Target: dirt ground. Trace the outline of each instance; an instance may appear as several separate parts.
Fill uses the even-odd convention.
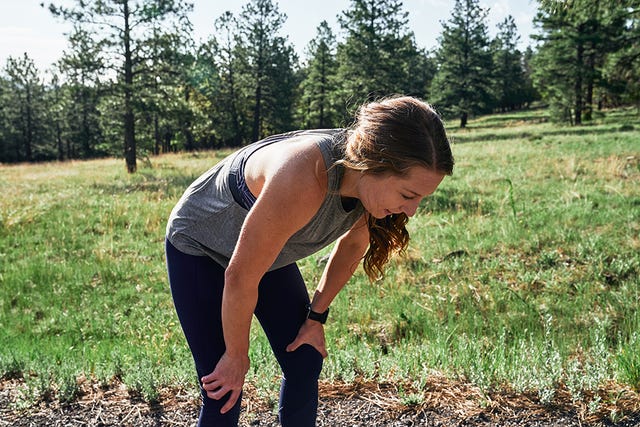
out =
[[[442,427],[464,426],[547,427],[581,427],[610,426],[623,427],[640,426],[640,398],[635,391],[623,389],[615,390],[615,401],[611,398],[613,390],[603,390],[603,394],[609,396],[610,404],[604,404],[597,413],[588,412],[587,405],[565,399],[560,392],[556,404],[544,406],[537,402],[535,397],[504,392],[487,394],[467,384],[453,382],[440,378],[434,378],[427,390],[422,392],[419,404],[409,405],[400,398],[399,385],[366,383],[344,384],[322,384],[317,427],[376,427],[380,426],[399,427],[417,426]],[[197,420],[198,400],[195,394],[177,390],[162,390],[158,403],[150,404],[129,393],[124,385],[117,383],[102,389],[95,384],[81,383],[81,395],[75,402],[62,405],[53,398],[25,408],[20,403],[21,380],[1,380],[0,385],[0,427],[125,426],[147,427],[174,426],[194,426]],[[247,385],[245,391],[240,427],[254,426],[275,427],[279,424],[273,407],[257,398],[257,393]]]

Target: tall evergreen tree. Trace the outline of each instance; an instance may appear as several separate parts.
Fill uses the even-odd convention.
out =
[[[331,128],[337,126],[342,115],[336,105],[335,94],[337,87],[336,75],[337,71],[336,51],[336,39],[327,21],[322,21],[316,31],[316,37],[309,44],[307,48],[307,64],[304,71],[305,75],[300,86],[300,96],[298,114],[303,128]]]
[[[407,72],[411,77],[404,92],[406,94],[422,98],[431,102],[433,95],[431,92],[433,79],[434,79],[438,69],[438,64],[435,50],[429,50],[422,48],[417,50],[417,55],[404,64]]]
[[[581,104],[582,87],[580,83],[580,97],[577,101],[574,80],[578,71],[573,54],[573,47],[568,39],[560,36],[554,37],[550,36],[551,42],[541,44],[538,48],[532,64],[534,85],[544,101],[549,103],[551,113],[550,118],[555,121],[573,121],[574,116],[572,112],[577,102],[581,103],[577,111],[581,111]],[[581,112],[578,116],[581,122]]]
[[[412,66],[418,59],[420,54],[415,44],[414,36],[408,27],[408,12],[404,11],[401,0],[352,0],[350,7],[339,16],[339,22],[346,37],[344,43],[339,45],[337,50],[338,64],[338,79],[341,83],[341,101],[347,104],[359,103],[364,100],[395,93],[410,93],[416,86]]]
[[[275,44],[275,47],[272,65],[267,68],[267,77],[272,83],[271,90],[267,92],[268,96],[264,97],[266,109],[264,110],[265,122],[263,123],[262,132],[258,137],[263,137],[269,134],[279,133],[292,130],[294,127],[294,113],[297,93],[297,89],[300,83],[298,75],[296,72],[298,65],[298,58],[292,45],[286,42],[286,38],[279,37]]]
[[[8,162],[10,158],[9,152],[11,149],[12,140],[11,135],[11,130],[9,104],[11,93],[9,81],[0,73],[0,163]]]
[[[244,95],[250,106],[251,140],[257,140],[269,134],[289,130],[292,122],[295,83],[294,74],[294,67],[297,61],[293,48],[279,33],[287,16],[280,12],[276,4],[271,0],[252,0],[243,7],[239,22],[240,36],[236,49],[236,54],[240,64],[240,70]]]
[[[242,69],[239,54],[243,50],[239,47],[240,41],[239,27],[236,17],[230,12],[226,12],[215,20],[216,37],[202,47],[200,57],[204,60],[200,63],[206,68],[207,62],[217,65],[216,76],[220,77],[214,81],[209,80],[214,77],[211,73],[202,83],[207,83],[201,86],[202,94],[210,101],[210,105],[207,109],[209,118],[218,124],[215,130],[223,145],[234,146],[239,146],[248,136],[245,132],[246,127],[241,105],[242,81],[241,73]]]
[[[169,29],[163,27],[157,22],[153,24],[152,36],[147,39],[144,45],[145,52],[144,73],[140,72],[139,79],[141,89],[135,101],[140,113],[140,127],[145,133],[148,148],[158,154],[166,145],[168,134],[181,141],[183,147],[189,150],[195,149],[198,144],[193,130],[195,119],[192,103],[194,92],[194,84],[192,75],[195,59],[193,42],[190,36],[192,30],[190,22],[186,21]]]
[[[527,46],[522,56],[522,65],[524,76],[525,82],[525,86],[523,89],[523,96],[526,101],[524,102],[529,103],[541,99],[539,92],[535,89],[534,85],[533,68],[534,57],[536,53],[531,46]]]
[[[3,150],[6,154],[6,158],[0,160],[10,162],[45,160],[53,157],[52,148],[47,144],[46,131],[47,127],[46,118],[46,109],[47,109],[44,85],[34,61],[25,53],[21,58],[9,57],[4,70],[7,76],[3,97],[4,135],[5,141]]]
[[[605,96],[614,103],[633,103],[637,105],[638,112],[640,112],[640,0],[630,0],[625,2],[625,10],[619,10],[623,23],[623,31],[619,39],[620,48],[607,57],[604,68],[605,79],[602,97],[597,101],[600,109],[605,101]]]
[[[430,99],[432,95],[430,92],[431,84],[436,74],[438,67],[434,52],[423,49],[417,49],[417,55],[410,57],[404,65],[408,79],[403,92],[406,94],[416,96],[425,99]]]
[[[56,132],[59,145],[65,139],[64,149],[67,158],[89,158],[99,153],[98,145],[102,142],[100,115],[98,108],[102,87],[100,80],[104,65],[102,60],[101,49],[95,42],[89,33],[76,25],[69,37],[69,49],[64,51],[62,57],[58,62],[57,66],[60,72],[64,75],[66,83],[59,89],[65,94],[61,93],[57,100],[57,105],[61,106],[66,124],[65,129],[58,125]]]
[[[496,103],[495,107],[504,112],[518,108],[531,100],[526,98],[528,94],[526,78],[524,73],[522,53],[518,50],[517,45],[519,38],[515,21],[510,15],[498,24],[498,32],[491,44],[494,68],[493,95]]]
[[[59,76],[54,74],[45,95],[47,99],[49,124],[50,123],[50,132],[55,146],[56,158],[59,162],[71,157],[68,150],[64,150],[69,146],[64,141],[68,141],[67,134],[67,129],[68,123],[66,120],[65,114],[69,104],[66,94],[65,86],[61,85]]]
[[[432,83],[433,101],[437,108],[446,114],[455,115],[460,118],[460,128],[466,127],[469,116],[488,110],[492,102],[490,94],[490,89],[492,73],[492,60],[489,48],[489,39],[486,22],[488,11],[480,7],[478,0],[456,0],[449,22],[442,22],[443,30],[439,38],[440,46],[437,52],[439,69]]]
[[[541,32],[534,37],[542,42],[535,63],[535,75],[539,90],[554,109],[571,113],[569,119],[575,124],[580,124],[585,120],[590,120],[594,102],[594,89],[601,84],[602,69],[608,55],[621,49],[620,41],[625,30],[625,22],[628,16],[629,2],[613,0],[572,0],[564,2],[558,2],[551,0],[540,0],[540,7],[535,20]]]
[[[122,112],[122,124],[124,140],[124,154],[128,172],[133,173],[137,168],[135,124],[136,120],[135,95],[138,90],[137,77],[147,72],[145,65],[148,42],[154,36],[153,29],[155,23],[162,22],[168,23],[187,20],[186,13],[192,8],[192,4],[177,0],[76,0],[74,7],[66,7],[50,4],[49,9],[53,15],[60,16],[85,30],[92,35],[96,44],[104,50],[105,65],[117,74],[117,91],[116,100]]]

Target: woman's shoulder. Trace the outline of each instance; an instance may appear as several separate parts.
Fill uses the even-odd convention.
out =
[[[328,171],[343,155],[347,132],[345,129],[335,128],[337,129],[316,129],[297,132],[283,144],[275,144],[271,147],[265,147],[268,149],[263,155],[273,160],[275,165],[293,169],[297,166],[302,169],[302,172],[308,171],[311,166],[317,174],[326,176]]]
[[[266,183],[279,183],[293,192],[301,192],[314,193],[320,196],[326,195],[327,185],[327,169],[325,155],[321,146],[318,142],[318,138],[323,139],[318,133],[301,133],[287,140],[286,144],[273,144],[256,151],[247,161],[245,168],[245,176],[247,183],[254,194],[259,194]]]

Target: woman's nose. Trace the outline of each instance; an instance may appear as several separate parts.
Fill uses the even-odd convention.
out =
[[[418,200],[406,203],[402,208],[402,211],[409,217],[410,217],[414,216],[416,212],[420,202],[419,198]]]

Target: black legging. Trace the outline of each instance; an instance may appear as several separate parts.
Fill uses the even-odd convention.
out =
[[[294,426],[298,427],[315,426],[318,397],[318,379],[322,366],[322,355],[309,345],[303,345],[293,352],[286,352],[286,346],[294,340],[306,314],[306,304],[310,301],[307,290],[296,264],[291,265],[266,273],[259,284],[257,304],[255,314],[264,330],[283,373],[280,395],[279,415],[282,426]],[[221,306],[224,282],[224,268],[208,257],[184,254],[167,241],[166,252],[169,280],[176,311],[195,362],[198,379],[212,372],[225,350],[221,318]],[[198,426],[237,426],[240,412],[240,398],[232,410],[223,415],[219,413],[227,398],[216,400],[208,398],[200,383],[203,404],[199,419]]]

